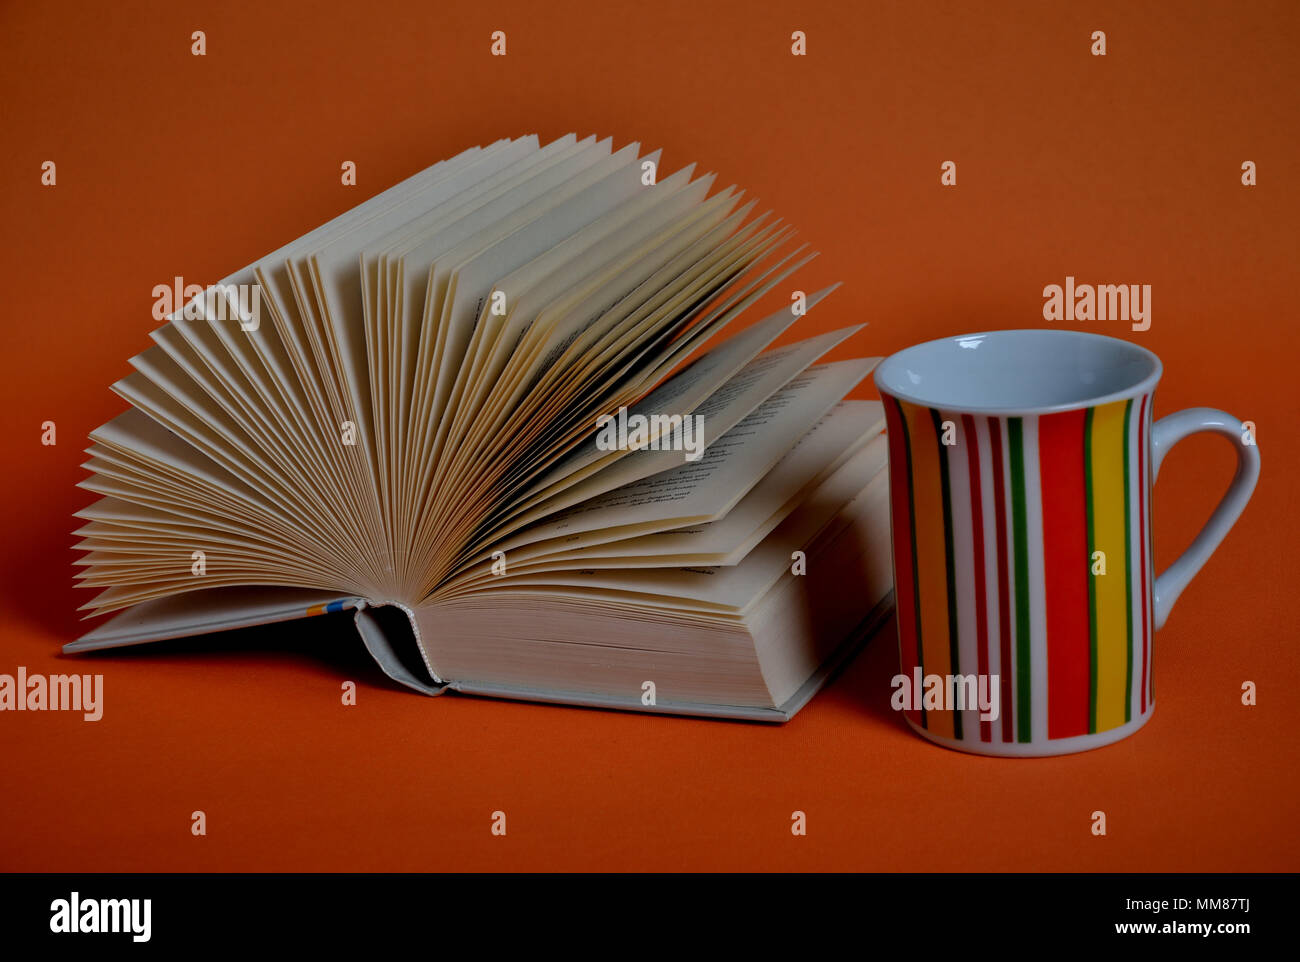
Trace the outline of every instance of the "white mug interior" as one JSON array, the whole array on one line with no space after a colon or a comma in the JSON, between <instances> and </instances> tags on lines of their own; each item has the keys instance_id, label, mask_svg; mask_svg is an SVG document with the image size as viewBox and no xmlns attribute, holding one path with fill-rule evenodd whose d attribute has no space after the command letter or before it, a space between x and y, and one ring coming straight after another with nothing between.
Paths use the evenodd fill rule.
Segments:
<instances>
[{"instance_id":1,"label":"white mug interior","mask_svg":"<svg viewBox=\"0 0 1300 962\"><path fill-rule=\"evenodd\" d=\"M1146 349L1120 339L1073 330L1027 329L994 331L939 339L909 347L885 359L874 372L878 389L905 401L933 408L994 415L1039 414L1092 406L1151 392L1162 373L1159 358Z\"/></svg>"}]
</instances>

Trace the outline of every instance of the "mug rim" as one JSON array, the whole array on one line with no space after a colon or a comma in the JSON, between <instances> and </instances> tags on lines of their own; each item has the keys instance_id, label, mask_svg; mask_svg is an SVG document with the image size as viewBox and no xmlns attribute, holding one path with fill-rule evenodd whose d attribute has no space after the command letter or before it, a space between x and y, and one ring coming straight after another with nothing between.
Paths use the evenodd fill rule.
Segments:
<instances>
[{"instance_id":1,"label":"mug rim","mask_svg":"<svg viewBox=\"0 0 1300 962\"><path fill-rule=\"evenodd\" d=\"M1148 349L1122 338L1071 329L1031 328L993 329L992 330L940 337L910 345L886 357L873 371L873 379L879 393L926 408L992 416L1013 416L1036 415L1081 410L1140 396L1153 392L1163 373L1163 365L1158 356ZM896 390L882 382L882 377L905 360L906 356L933 346L972 338L999 337L1023 334L1045 335L1054 338L1103 341L1143 357L1150 365L1149 374L1126 388L1075 401L1040 405L943 405L914 393Z\"/></svg>"}]
</instances>

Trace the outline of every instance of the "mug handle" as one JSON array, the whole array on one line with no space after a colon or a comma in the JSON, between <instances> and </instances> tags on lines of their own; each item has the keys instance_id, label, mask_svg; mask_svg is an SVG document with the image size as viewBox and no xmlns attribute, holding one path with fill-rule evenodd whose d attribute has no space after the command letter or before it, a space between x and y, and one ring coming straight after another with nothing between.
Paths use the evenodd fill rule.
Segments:
<instances>
[{"instance_id":1,"label":"mug handle","mask_svg":"<svg viewBox=\"0 0 1300 962\"><path fill-rule=\"evenodd\" d=\"M1176 600L1220 544L1245 507L1256 485L1260 470L1260 455L1256 444L1246 442L1244 427L1238 419L1220 410L1209 408L1189 408L1161 418L1153 424L1151 435L1152 479L1153 485L1165 455L1176 443L1195 433L1210 432L1224 435L1234 442L1237 455L1237 469L1229 487L1207 522L1188 548L1155 579L1153 590L1154 623L1156 630L1162 628Z\"/></svg>"}]
</instances>

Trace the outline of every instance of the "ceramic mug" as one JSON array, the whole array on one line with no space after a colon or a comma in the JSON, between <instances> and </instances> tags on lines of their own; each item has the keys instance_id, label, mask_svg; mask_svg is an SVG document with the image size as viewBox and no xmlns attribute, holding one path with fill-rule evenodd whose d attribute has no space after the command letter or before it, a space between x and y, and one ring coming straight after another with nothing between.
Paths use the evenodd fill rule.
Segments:
<instances>
[{"instance_id":1,"label":"ceramic mug","mask_svg":"<svg viewBox=\"0 0 1300 962\"><path fill-rule=\"evenodd\" d=\"M1124 340L1067 330L1008 330L941 339L910 347L884 360L874 372L888 426L893 551L901 673L896 679L895 705L922 736L951 748L990 755L1055 755L1097 748L1129 735L1149 720L1154 706L1153 638L1180 594L1240 515L1256 484L1261 460L1251 431L1231 415L1207 407L1184 410L1152 423L1152 397L1163 368L1156 354ZM1192 545L1159 577L1153 575L1150 492L1162 459L1176 442L1201 430L1225 435L1235 446L1239 465L1226 494Z\"/></svg>"}]
</instances>

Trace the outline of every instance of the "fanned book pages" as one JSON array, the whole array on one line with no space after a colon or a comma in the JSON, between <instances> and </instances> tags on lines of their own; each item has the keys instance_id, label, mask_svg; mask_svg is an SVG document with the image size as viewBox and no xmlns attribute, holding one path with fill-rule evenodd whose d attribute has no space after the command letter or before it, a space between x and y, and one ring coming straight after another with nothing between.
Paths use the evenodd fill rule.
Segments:
<instances>
[{"instance_id":1,"label":"fanned book pages","mask_svg":"<svg viewBox=\"0 0 1300 962\"><path fill-rule=\"evenodd\" d=\"M656 178L659 155L571 134L542 147L536 135L471 149L413 176L191 298L160 327L115 390L131 408L92 433L85 488L101 497L79 514L79 583L97 591L85 610L116 615L65 649L80 652L352 609L362 641L389 677L423 693L450 691L651 711L787 720L880 617L892 598L883 416L878 402L844 400L877 360L821 361L858 326L772 346L832 289L792 296L791 274L812 258L783 223L691 167ZM736 320L773 290L791 305L759 320Z\"/></svg>"}]
</instances>

